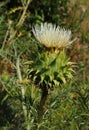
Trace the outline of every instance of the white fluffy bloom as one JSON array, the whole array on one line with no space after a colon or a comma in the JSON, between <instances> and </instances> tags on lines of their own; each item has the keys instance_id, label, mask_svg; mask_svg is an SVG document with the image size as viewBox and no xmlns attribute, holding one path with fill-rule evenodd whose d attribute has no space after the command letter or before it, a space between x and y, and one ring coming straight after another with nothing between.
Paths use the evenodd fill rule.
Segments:
<instances>
[{"instance_id":1,"label":"white fluffy bloom","mask_svg":"<svg viewBox=\"0 0 89 130\"><path fill-rule=\"evenodd\" d=\"M64 48L69 46L72 42L70 41L71 37L71 31L69 30L63 29L65 28L60 28L59 26L55 27L57 26L49 23L41 23L41 25L39 26L34 26L36 27L32 28L32 31L37 40L42 44L49 48L51 47L58 48Z\"/></svg>"}]
</instances>

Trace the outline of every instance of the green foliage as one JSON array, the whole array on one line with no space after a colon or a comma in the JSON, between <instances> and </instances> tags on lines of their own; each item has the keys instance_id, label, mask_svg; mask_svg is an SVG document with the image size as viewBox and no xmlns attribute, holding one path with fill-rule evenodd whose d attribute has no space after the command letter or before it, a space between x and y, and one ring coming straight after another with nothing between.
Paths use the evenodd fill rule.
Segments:
<instances>
[{"instance_id":1,"label":"green foliage","mask_svg":"<svg viewBox=\"0 0 89 130\"><path fill-rule=\"evenodd\" d=\"M52 51L48 52L46 52L39 54L36 60L35 61L31 61L30 63L29 74L29 78L31 78L34 82L36 84L39 86L44 86L42 87L46 86L50 88L54 87L54 86L58 87L56 86L60 86L61 83L66 83L67 80L72 78L72 71L73 73L72 65L73 63L69 61L69 60L64 53L64 51L59 51L61 52L55 53L54 51L50 52Z\"/></svg>"},{"instance_id":2,"label":"green foliage","mask_svg":"<svg viewBox=\"0 0 89 130\"><path fill-rule=\"evenodd\" d=\"M8 25L5 21L5 17L2 15L1 14L0 21L0 48L2 44L1 44L3 40L4 42L4 38L6 34L7 28L8 30ZM3 25L3 26L2 27L2 25Z\"/></svg>"},{"instance_id":3,"label":"green foliage","mask_svg":"<svg viewBox=\"0 0 89 130\"><path fill-rule=\"evenodd\" d=\"M68 9L68 4L70 0L52 0L54 1L48 0L50 1L44 0L33 0L30 5L29 8L31 12L30 17L29 15L29 19L33 25L35 22L35 24L38 23L47 21L53 23L61 25L65 25L65 18L68 17L68 11L67 13Z\"/></svg>"},{"instance_id":4,"label":"green foliage","mask_svg":"<svg viewBox=\"0 0 89 130\"><path fill-rule=\"evenodd\" d=\"M87 7L89 3L87 0L81 0L84 1L84 5L81 4L81 1L77 0L73 6L71 3L75 1L65 0L32 0L30 4L27 4L28 0L2 0L0 3L0 130L62 130L89 130L89 59L89 53L88 40L89 42L88 24L87 20L89 21L88 15L89 11ZM61 51L56 53L53 51L47 50L38 46L34 40L31 34L30 26L45 21L46 21L60 25L69 26L72 30L74 36L73 37L77 36L78 38L73 47L69 48L70 52L68 55L73 61L77 62L76 75L72 79L73 69L73 65L69 58ZM40 105L42 101L42 97L43 91L45 92L46 100L41 109ZM47 89L39 89L39 87L44 88L47 86ZM21 78L22 79L18 78L20 73ZM29 80L28 77L28 69L29 71ZM28 8L28 10L26 9L26 4ZM19 58L19 64L17 63Z\"/></svg>"}]
</instances>

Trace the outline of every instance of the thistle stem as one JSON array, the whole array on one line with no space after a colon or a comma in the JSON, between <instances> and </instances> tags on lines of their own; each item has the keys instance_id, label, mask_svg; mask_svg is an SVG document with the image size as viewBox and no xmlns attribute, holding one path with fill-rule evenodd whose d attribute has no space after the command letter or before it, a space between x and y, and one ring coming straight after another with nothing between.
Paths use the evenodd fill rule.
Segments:
<instances>
[{"instance_id":1,"label":"thistle stem","mask_svg":"<svg viewBox=\"0 0 89 130\"><path fill-rule=\"evenodd\" d=\"M44 108L45 106L46 101L48 96L48 91L47 87L43 87L42 90L42 94L40 104L41 108Z\"/></svg>"},{"instance_id":2,"label":"thistle stem","mask_svg":"<svg viewBox=\"0 0 89 130\"><path fill-rule=\"evenodd\" d=\"M48 91L47 87L44 86L42 89L42 93L40 103L40 107L38 111L38 116L39 122L42 121L44 112L45 107L46 108L45 104L48 97Z\"/></svg>"}]
</instances>

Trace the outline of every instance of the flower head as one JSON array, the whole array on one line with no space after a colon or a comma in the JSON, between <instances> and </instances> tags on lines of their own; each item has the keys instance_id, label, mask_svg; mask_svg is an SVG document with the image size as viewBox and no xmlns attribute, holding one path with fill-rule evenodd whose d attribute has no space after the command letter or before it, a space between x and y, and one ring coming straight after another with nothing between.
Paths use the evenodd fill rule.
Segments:
<instances>
[{"instance_id":1,"label":"flower head","mask_svg":"<svg viewBox=\"0 0 89 130\"><path fill-rule=\"evenodd\" d=\"M59 26L55 27L57 26L50 23L41 23L41 25L39 26L34 26L36 27L32 28L32 31L37 40L42 44L49 48L53 47L55 48L59 48L57 49L62 48L64 48L69 46L72 42L70 41L71 37L71 31L69 30L63 29L65 28L60 28Z\"/></svg>"}]
</instances>

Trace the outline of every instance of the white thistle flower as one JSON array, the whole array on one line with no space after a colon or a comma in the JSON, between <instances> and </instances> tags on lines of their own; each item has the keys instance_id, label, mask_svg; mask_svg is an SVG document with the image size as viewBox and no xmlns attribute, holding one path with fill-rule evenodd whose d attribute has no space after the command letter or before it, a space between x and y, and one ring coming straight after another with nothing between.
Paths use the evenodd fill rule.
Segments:
<instances>
[{"instance_id":1,"label":"white thistle flower","mask_svg":"<svg viewBox=\"0 0 89 130\"><path fill-rule=\"evenodd\" d=\"M71 31L69 30L63 29L65 28L60 28L59 26L55 27L57 26L52 24L46 23L41 23L41 25L39 26L34 26L36 27L32 28L32 31L37 40L42 44L49 48L52 47L60 49L58 48L64 48L69 46L72 42L70 41L71 37Z\"/></svg>"}]
</instances>

